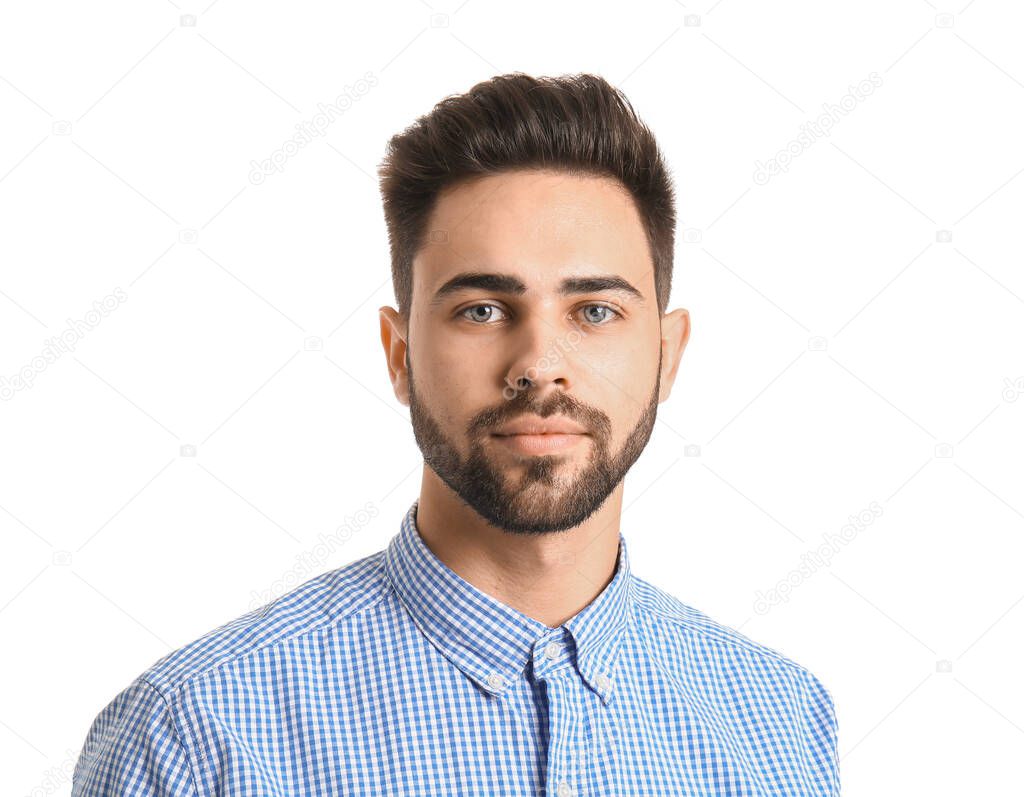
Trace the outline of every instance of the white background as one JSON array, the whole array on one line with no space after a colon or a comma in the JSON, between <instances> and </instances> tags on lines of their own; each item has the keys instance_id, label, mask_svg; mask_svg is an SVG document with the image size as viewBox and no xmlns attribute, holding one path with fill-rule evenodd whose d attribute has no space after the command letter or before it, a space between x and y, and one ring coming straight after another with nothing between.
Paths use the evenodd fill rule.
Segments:
<instances>
[{"instance_id":1,"label":"white background","mask_svg":"<svg viewBox=\"0 0 1024 797\"><path fill-rule=\"evenodd\" d=\"M378 337L378 307L393 303L385 228L374 173L387 140L442 98L498 73L597 72L624 90L661 142L677 183L680 224L672 307L689 307L694 328L673 396L661 407L653 441L628 477L623 525L637 574L809 668L830 688L837 706L844 795L1020 793L1024 708L1020 671L1024 632L1024 317L1021 222L1024 199L1024 9L1009 0L865 2L551 3L263 3L139 0L119 3L5 4L0 44L0 379L33 372L31 388L8 387L0 407L0 750L5 794L69 793L71 767L94 715L155 659L278 594L300 557L315 564L301 580L385 548L418 490L421 462L405 409L393 397ZM249 180L251 162L269 158L319 109L370 73L377 84L258 186ZM760 185L753 174L873 72L882 84L837 117L829 135L795 147L787 169ZM831 563L793 577L787 600L767 607L756 602L875 501L879 516L834 547ZM44 347L119 288L124 298L64 354L37 370ZM368 508L377 514L329 550L317 544Z\"/></svg>"}]
</instances>

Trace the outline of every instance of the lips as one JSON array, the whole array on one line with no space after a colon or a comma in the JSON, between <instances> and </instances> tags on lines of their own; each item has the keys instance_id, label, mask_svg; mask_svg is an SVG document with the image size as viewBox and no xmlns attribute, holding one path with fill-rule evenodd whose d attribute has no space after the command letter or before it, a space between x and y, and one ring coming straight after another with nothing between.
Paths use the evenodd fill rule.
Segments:
<instances>
[{"instance_id":1,"label":"lips","mask_svg":"<svg viewBox=\"0 0 1024 797\"><path fill-rule=\"evenodd\" d=\"M501 426L493 433L497 436L528 435L581 435L587 433L585 428L567 418L561 417L542 418L534 416L517 419Z\"/></svg>"}]
</instances>

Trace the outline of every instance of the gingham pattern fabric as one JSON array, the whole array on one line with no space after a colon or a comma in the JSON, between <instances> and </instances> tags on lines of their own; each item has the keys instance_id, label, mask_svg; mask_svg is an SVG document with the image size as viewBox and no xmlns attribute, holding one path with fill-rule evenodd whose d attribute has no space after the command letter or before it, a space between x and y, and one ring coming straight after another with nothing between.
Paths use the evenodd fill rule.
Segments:
<instances>
[{"instance_id":1,"label":"gingham pattern fabric","mask_svg":"<svg viewBox=\"0 0 1024 797\"><path fill-rule=\"evenodd\" d=\"M306 582L262 609L248 613L159 660L114 699L94 720L74 774L73 795L487 795L566 797L589 795L837 795L839 790L836 720L830 693L807 669L710 618L633 575L622 534L614 578L588 606L557 629L530 618L471 586L436 557L418 534L414 502L387 548Z\"/></svg>"}]
</instances>

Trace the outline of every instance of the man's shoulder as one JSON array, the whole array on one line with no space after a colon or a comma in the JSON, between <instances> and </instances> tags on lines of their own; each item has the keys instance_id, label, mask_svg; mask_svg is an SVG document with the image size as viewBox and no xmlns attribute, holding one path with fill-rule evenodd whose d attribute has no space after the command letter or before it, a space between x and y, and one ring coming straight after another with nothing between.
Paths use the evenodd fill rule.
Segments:
<instances>
[{"instance_id":1,"label":"man's shoulder","mask_svg":"<svg viewBox=\"0 0 1024 797\"><path fill-rule=\"evenodd\" d=\"M755 640L736 629L714 619L699 609L685 603L675 596L643 579L634 576L634 603L652 644L664 653L667 664L673 667L693 667L693 656L704 662L713 662L720 672L750 675L776 682L780 686L796 683L822 693L831 702L827 689L809 669L777 650Z\"/></svg>"},{"instance_id":2,"label":"man's shoulder","mask_svg":"<svg viewBox=\"0 0 1024 797\"><path fill-rule=\"evenodd\" d=\"M786 750L787 762L798 759L806 761L809 776L820 786L820 794L838 795L840 791L838 740L839 728L832 695L822 682L808 669L777 650L756 641L642 579L633 580L635 623L647 656L686 696L688 703L707 716L722 718L760 754L767 753L769 761L778 761L779 749Z\"/></svg>"},{"instance_id":3,"label":"man's shoulder","mask_svg":"<svg viewBox=\"0 0 1024 797\"><path fill-rule=\"evenodd\" d=\"M185 645L165 655L140 674L138 679L146 682L165 698L205 674L236 663L275 646L301 643L304 639L356 618L383 599L390 589L383 567L385 551L381 550L305 581L277 598L209 631Z\"/></svg>"}]
</instances>

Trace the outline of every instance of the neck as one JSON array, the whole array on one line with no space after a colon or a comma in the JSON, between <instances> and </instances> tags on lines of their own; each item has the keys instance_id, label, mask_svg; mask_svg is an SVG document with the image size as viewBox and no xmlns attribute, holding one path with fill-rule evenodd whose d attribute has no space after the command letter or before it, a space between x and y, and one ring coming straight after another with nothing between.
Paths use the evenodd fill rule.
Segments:
<instances>
[{"instance_id":1,"label":"neck","mask_svg":"<svg viewBox=\"0 0 1024 797\"><path fill-rule=\"evenodd\" d=\"M417 528L425 544L442 562L466 581L492 597L551 628L558 627L579 612L603 591L613 577L617 563L623 484L619 484L597 511L581 524L565 531L540 534L509 533L490 524L462 501L430 468L425 466L416 516Z\"/></svg>"}]
</instances>

